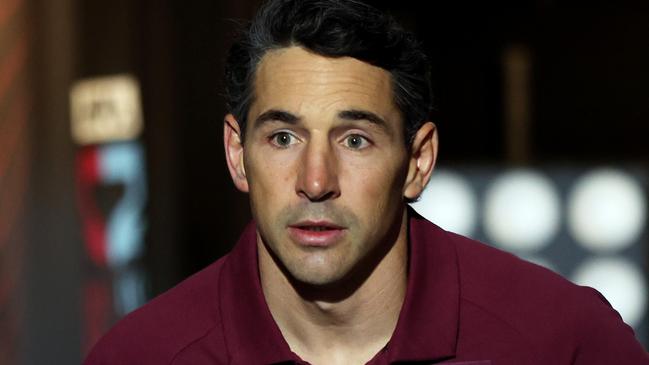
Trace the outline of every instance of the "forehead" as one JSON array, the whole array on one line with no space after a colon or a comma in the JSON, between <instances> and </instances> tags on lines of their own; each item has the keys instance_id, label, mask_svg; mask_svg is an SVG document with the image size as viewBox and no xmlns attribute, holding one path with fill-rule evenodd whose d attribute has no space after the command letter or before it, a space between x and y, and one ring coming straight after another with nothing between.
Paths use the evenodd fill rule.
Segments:
<instances>
[{"instance_id":1,"label":"forehead","mask_svg":"<svg viewBox=\"0 0 649 365\"><path fill-rule=\"evenodd\" d=\"M289 47L267 52L262 59L258 66L255 79L255 100L250 111L251 118L269 108L278 108L305 115L314 112L338 111L352 108L369 110L388 120L394 119L398 112L393 100L391 76L388 71L350 57L331 58L318 55L299 47Z\"/></svg>"}]
</instances>

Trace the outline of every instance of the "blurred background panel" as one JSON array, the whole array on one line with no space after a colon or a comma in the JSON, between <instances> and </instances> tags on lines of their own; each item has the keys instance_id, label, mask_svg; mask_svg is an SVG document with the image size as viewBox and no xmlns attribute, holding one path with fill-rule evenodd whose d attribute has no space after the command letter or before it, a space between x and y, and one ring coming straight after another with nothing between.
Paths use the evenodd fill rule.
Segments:
<instances>
[{"instance_id":1,"label":"blurred background panel","mask_svg":"<svg viewBox=\"0 0 649 365\"><path fill-rule=\"evenodd\" d=\"M222 95L223 58L239 23L251 17L261 1L162 1L0 0L0 364L78 363L99 335L129 310L169 288L227 252L250 217L246 196L235 191L224 163L221 142L222 119L225 111ZM448 1L424 2L406 0L370 2L393 13L406 27L419 35L431 58L441 144L438 185L451 188L429 206L438 207L451 196L459 197L441 217L461 217L453 228L544 264L575 281L602 285L602 266L622 278L619 286L640 306L617 307L637 329L639 338L646 339L646 213L635 226L612 227L609 243L590 237L598 230L578 213L589 208L589 199L612 186L623 187L598 201L613 204L621 199L646 203L649 121L649 21L649 5L629 1L573 3L550 0L499 1L470 4ZM535 206L531 215L544 213L538 229L519 236L521 223L502 227L488 223L503 214ZM87 89L79 95L72 91L85 82L98 82L126 76L139 92L111 92L111 86ZM102 138L78 139L73 131L78 104L85 121ZM141 127L137 133L104 133L130 119L136 109L140 111ZM530 188L536 199L519 206L511 202ZM616 241L613 231L631 234L635 228L637 235ZM608 296L620 298L616 291L602 289Z\"/></svg>"},{"instance_id":2,"label":"blurred background panel","mask_svg":"<svg viewBox=\"0 0 649 365\"><path fill-rule=\"evenodd\" d=\"M30 163L32 156L31 124L33 91L30 86L34 71L31 65L33 58L33 33L32 22L27 5L20 1L3 1L0 5L0 364L18 364L23 360L20 349L21 339L25 332L25 284L26 280L25 263L28 258L26 232L26 210L29 193L27 186L32 174Z\"/></svg>"}]
</instances>

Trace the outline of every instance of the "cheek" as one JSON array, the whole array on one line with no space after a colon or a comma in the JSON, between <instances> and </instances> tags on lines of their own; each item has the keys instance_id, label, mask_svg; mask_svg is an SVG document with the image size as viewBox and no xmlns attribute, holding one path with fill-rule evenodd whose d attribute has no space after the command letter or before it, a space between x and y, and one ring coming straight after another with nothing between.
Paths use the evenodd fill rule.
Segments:
<instances>
[{"instance_id":1,"label":"cheek","mask_svg":"<svg viewBox=\"0 0 649 365\"><path fill-rule=\"evenodd\" d=\"M389 218L388 212L394 209L402 200L402 190L406 176L402 161L395 159L382 159L378 161L367 161L351 162L347 164L347 168L343 175L345 180L342 189L344 195L346 189L350 204L350 208L362 210L361 214L371 223Z\"/></svg>"},{"instance_id":2,"label":"cheek","mask_svg":"<svg viewBox=\"0 0 649 365\"><path fill-rule=\"evenodd\" d=\"M288 193L290 193L295 174L293 161L287 155L266 153L260 149L251 149L248 154L245 163L248 183L250 187L250 197L253 203L258 204L260 209L271 209L276 205L268 203L274 200L286 198Z\"/></svg>"}]
</instances>

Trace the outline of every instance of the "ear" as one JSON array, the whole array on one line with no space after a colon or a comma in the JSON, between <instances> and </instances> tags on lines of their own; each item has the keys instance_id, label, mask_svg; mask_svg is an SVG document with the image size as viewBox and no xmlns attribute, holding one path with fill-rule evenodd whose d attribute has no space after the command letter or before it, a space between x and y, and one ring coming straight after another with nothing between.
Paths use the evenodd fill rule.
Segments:
<instances>
[{"instance_id":1,"label":"ear","mask_svg":"<svg viewBox=\"0 0 649 365\"><path fill-rule=\"evenodd\" d=\"M234 183L239 190L243 192L248 192L249 188L244 165L244 151L239 124L232 114L227 114L224 119L224 145L227 165Z\"/></svg>"},{"instance_id":2,"label":"ear","mask_svg":"<svg viewBox=\"0 0 649 365\"><path fill-rule=\"evenodd\" d=\"M416 133L411 148L411 152L409 157L408 172L403 193L405 198L412 200L416 200L422 192L430 179L436 160L438 149L438 140L437 129L434 123L430 122L425 122Z\"/></svg>"}]
</instances>

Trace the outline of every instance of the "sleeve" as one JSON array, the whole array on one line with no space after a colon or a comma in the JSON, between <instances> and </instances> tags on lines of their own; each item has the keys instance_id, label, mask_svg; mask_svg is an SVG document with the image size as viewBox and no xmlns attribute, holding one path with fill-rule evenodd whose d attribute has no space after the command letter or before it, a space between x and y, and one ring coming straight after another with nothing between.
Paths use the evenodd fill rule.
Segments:
<instances>
[{"instance_id":1,"label":"sleeve","mask_svg":"<svg viewBox=\"0 0 649 365\"><path fill-rule=\"evenodd\" d=\"M89 354L88 354L83 362L83 365L108 365L110 361L105 353L104 347L101 343L101 339L100 342L95 345L91 350Z\"/></svg>"},{"instance_id":2,"label":"sleeve","mask_svg":"<svg viewBox=\"0 0 649 365\"><path fill-rule=\"evenodd\" d=\"M132 353L128 355L125 355L124 345L110 337L110 332L109 335L103 337L99 341L91 350L85 359L82 365L119 365L144 364L136 353Z\"/></svg>"},{"instance_id":3,"label":"sleeve","mask_svg":"<svg viewBox=\"0 0 649 365\"><path fill-rule=\"evenodd\" d=\"M175 354L177 347L172 336L165 336L166 332L158 326L137 316L128 315L107 332L94 346L84 361L82 365L128 365L169 364L171 357Z\"/></svg>"},{"instance_id":4,"label":"sleeve","mask_svg":"<svg viewBox=\"0 0 649 365\"><path fill-rule=\"evenodd\" d=\"M602 364L649 365L649 355L642 345L636 339L632 328L624 323L618 312L614 310L601 293L591 287L582 287L583 297L582 310L577 314L576 335L577 346L573 358L573 365L597 365Z\"/></svg>"}]
</instances>

